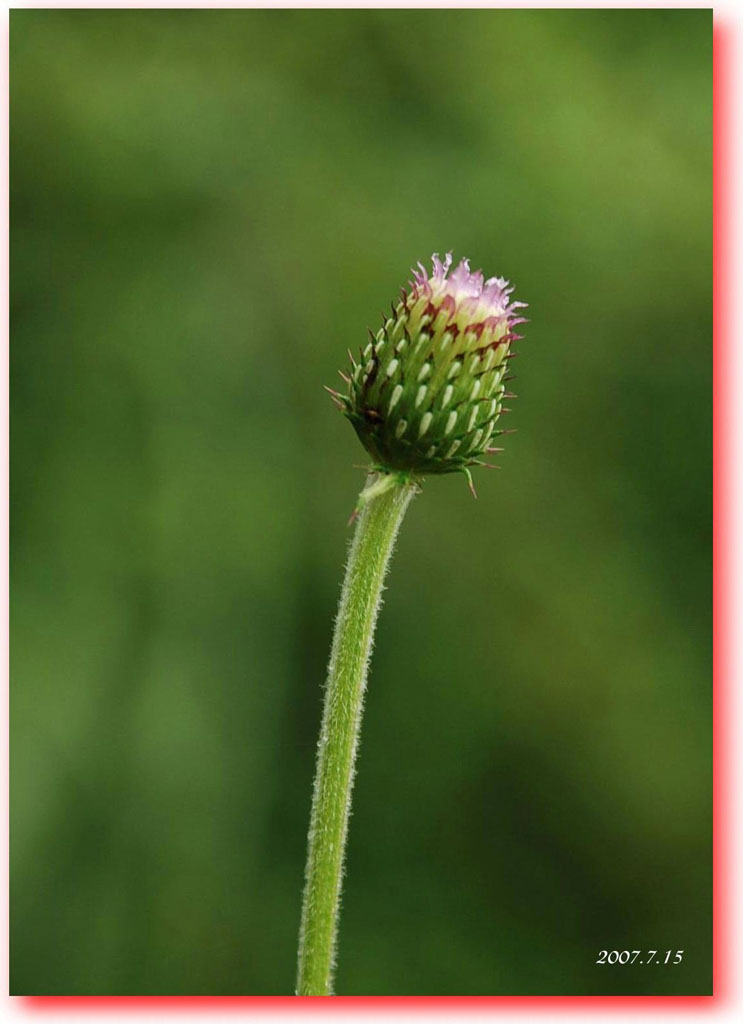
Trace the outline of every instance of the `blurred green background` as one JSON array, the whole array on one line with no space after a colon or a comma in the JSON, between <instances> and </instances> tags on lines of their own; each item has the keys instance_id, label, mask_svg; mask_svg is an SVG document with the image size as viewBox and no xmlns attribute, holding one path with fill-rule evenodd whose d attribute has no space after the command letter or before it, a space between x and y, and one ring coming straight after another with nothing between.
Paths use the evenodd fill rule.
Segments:
<instances>
[{"instance_id":1,"label":"blurred green background","mask_svg":"<svg viewBox=\"0 0 743 1024\"><path fill-rule=\"evenodd\" d=\"M34 11L11 12L12 388L12 992L17 993L291 993L320 696L363 450L323 391L408 277L411 263L447 249L515 282L531 318L516 366L516 401L500 473L478 473L476 503L461 477L430 479L404 523L378 632L352 820L337 988L343 994L709 993L711 985L711 11ZM596 966L600 949L685 950L681 966Z\"/></svg>"}]
</instances>

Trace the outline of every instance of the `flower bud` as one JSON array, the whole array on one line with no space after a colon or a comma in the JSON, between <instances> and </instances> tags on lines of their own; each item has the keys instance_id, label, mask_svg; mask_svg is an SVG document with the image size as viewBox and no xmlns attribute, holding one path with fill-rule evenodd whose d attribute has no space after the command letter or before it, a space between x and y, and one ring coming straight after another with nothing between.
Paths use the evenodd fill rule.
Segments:
<instances>
[{"instance_id":1,"label":"flower bud","mask_svg":"<svg viewBox=\"0 0 743 1024\"><path fill-rule=\"evenodd\" d=\"M492 439L503 431L495 429L502 407L511 342L519 337L512 329L524 320L516 311L526 304L510 300L512 288L502 277L484 280L481 270L473 273L464 258L449 276L451 253L442 261L434 254L431 276L421 264L401 298L357 359L351 356L351 376L342 375L350 387L347 396L331 392L380 471L404 472L414 477L460 471L469 476L469 466L481 464L480 456L493 451Z\"/></svg>"}]
</instances>

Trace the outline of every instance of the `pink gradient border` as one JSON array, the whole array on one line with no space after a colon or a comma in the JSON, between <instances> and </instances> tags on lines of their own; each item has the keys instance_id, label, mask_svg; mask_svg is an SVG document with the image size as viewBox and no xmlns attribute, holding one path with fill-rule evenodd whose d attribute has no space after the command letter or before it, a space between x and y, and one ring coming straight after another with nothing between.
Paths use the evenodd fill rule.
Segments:
<instances>
[{"instance_id":1,"label":"pink gradient border","mask_svg":"<svg viewBox=\"0 0 743 1024\"><path fill-rule=\"evenodd\" d=\"M556 1011L580 1014L650 1010L662 1013L716 1013L731 1004L731 919L722 892L731 876L730 835L723 832L722 821L730 825L732 741L731 703L722 683L732 681L731 575L727 556L731 534L731 498L729 480L732 467L732 385L730 340L732 336L731 193L733 174L730 134L732 127L732 34L729 27L713 21L713 539L713 994L688 996L515 996L340 996L328 997L264 996L12 996L16 1006L32 1014L149 1012L182 1013L209 1012L239 1013L248 1011L309 1014L334 1012L396 1010L445 1013L488 1010L531 1013ZM612 7L639 7L647 4L619 2ZM678 8L678 4L662 3L653 6ZM69 6L52 2L44 6ZM187 2L177 7L198 6ZM177 6L166 1L161 7ZM100 7L121 5L101 3ZM7 68L7 33L5 43Z\"/></svg>"}]
</instances>

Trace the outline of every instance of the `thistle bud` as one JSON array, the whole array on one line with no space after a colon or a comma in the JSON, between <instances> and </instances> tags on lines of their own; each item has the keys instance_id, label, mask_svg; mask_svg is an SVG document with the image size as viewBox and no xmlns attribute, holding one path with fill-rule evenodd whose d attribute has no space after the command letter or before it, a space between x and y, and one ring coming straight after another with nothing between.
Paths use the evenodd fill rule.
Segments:
<instances>
[{"instance_id":1,"label":"thistle bud","mask_svg":"<svg viewBox=\"0 0 743 1024\"><path fill-rule=\"evenodd\" d=\"M503 403L511 342L519 337L513 327L526 321L516 312L526 304L510 300L512 286L502 278L483 279L482 271L472 272L465 258L450 275L451 253L442 261L434 254L431 276L421 264L388 317L357 358L351 357L351 377L342 374L350 389L347 397L331 391L337 404L351 422L378 470L385 472L403 472L413 477L463 471L471 482L469 467L482 464L480 456L493 451L492 440L503 431L496 429Z\"/></svg>"}]
</instances>

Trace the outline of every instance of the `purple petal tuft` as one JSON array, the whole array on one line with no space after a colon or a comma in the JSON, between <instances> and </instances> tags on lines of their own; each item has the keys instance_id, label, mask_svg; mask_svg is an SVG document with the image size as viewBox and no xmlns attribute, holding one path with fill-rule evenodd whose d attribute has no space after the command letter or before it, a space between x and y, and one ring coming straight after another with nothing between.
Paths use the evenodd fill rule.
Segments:
<instances>
[{"instance_id":1,"label":"purple petal tuft","mask_svg":"<svg viewBox=\"0 0 743 1024\"><path fill-rule=\"evenodd\" d=\"M410 283L416 298L425 296L433 300L452 299L456 307L474 321L495 317L511 318L516 309L526 307L526 303L511 301L510 296L514 287L503 277L491 277L485 281L481 270L471 272L469 260L463 258L449 275L452 262L452 253L448 252L443 263L436 252L432 257L433 272L430 276L422 264L418 263L419 270L413 270L414 281Z\"/></svg>"}]
</instances>

